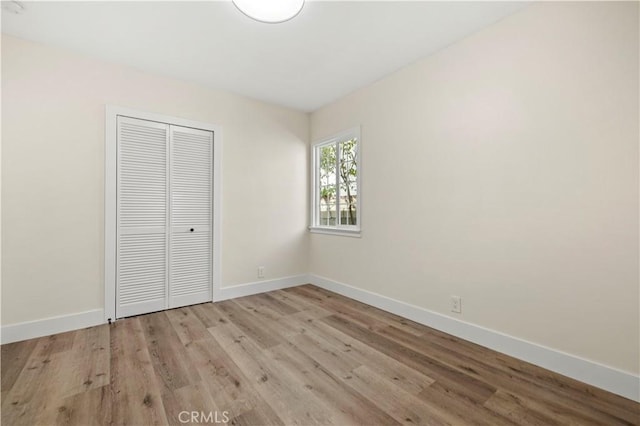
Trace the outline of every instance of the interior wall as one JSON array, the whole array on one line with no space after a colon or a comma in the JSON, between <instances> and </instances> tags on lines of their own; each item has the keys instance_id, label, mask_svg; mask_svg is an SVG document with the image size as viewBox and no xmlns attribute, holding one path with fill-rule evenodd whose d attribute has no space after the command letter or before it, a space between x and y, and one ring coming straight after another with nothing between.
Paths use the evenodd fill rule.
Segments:
<instances>
[{"instance_id":1,"label":"interior wall","mask_svg":"<svg viewBox=\"0 0 640 426\"><path fill-rule=\"evenodd\" d=\"M220 125L223 131L222 228L222 287L257 281L257 266L265 266L265 279L308 273L307 198L309 114L270 105L235 95L137 71L133 69L80 56L74 53L2 35L2 325L104 308L104 163L105 105L109 104Z\"/></svg>"},{"instance_id":2,"label":"interior wall","mask_svg":"<svg viewBox=\"0 0 640 426\"><path fill-rule=\"evenodd\" d=\"M357 125L362 125L362 238L312 234L310 244L311 273L636 374L639 370L639 184L639 52L638 2L540 2L380 81L315 112L311 117L312 141ZM462 315L450 312L450 295L462 296Z\"/></svg>"}]
</instances>

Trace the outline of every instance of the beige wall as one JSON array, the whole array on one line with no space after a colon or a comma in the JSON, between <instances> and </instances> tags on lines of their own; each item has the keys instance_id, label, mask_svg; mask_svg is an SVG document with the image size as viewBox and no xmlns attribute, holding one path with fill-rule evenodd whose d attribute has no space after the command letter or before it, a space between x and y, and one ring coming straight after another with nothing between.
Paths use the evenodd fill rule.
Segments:
<instances>
[{"instance_id":1,"label":"beige wall","mask_svg":"<svg viewBox=\"0 0 640 426\"><path fill-rule=\"evenodd\" d=\"M312 114L312 140L362 124L362 239L313 234L310 243L311 272L322 276L637 374L639 370L638 129L638 3L542 3L533 6ZM462 296L463 315L450 313L449 300L451 294Z\"/></svg>"},{"instance_id":2,"label":"beige wall","mask_svg":"<svg viewBox=\"0 0 640 426\"><path fill-rule=\"evenodd\" d=\"M238 96L140 72L3 35L2 48L2 325L103 308L104 273L104 125L105 103L216 124L223 128L222 287L257 281L256 267L264 264L267 279L306 273L308 269L307 204L308 114L265 104Z\"/></svg>"},{"instance_id":3,"label":"beige wall","mask_svg":"<svg viewBox=\"0 0 640 426\"><path fill-rule=\"evenodd\" d=\"M223 184L223 287L256 280L256 265L266 265L267 279L310 272L637 374L639 370L638 207L638 3L539 3L311 115L311 132L314 140L358 124L362 125L363 185L362 235L361 239L307 233L308 115L5 36L2 45L2 325L103 308L103 266L104 104L111 104L218 124L224 129ZM463 296L463 315L449 313L450 294Z\"/></svg>"}]
</instances>

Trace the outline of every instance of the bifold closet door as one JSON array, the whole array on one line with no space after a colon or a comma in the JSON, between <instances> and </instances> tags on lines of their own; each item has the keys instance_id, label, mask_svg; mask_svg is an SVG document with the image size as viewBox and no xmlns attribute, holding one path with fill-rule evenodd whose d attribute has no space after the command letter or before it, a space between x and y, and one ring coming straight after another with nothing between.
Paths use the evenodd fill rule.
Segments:
<instances>
[{"instance_id":1,"label":"bifold closet door","mask_svg":"<svg viewBox=\"0 0 640 426\"><path fill-rule=\"evenodd\" d=\"M130 316L212 300L212 198L213 132L124 117L117 117L117 223L116 284L116 318Z\"/></svg>"},{"instance_id":2,"label":"bifold closet door","mask_svg":"<svg viewBox=\"0 0 640 426\"><path fill-rule=\"evenodd\" d=\"M118 153L117 176L117 227L116 316L118 318L166 309L167 301L168 276L167 271L168 262L169 214L168 168L169 126L165 124L123 117L117 117L117 149Z\"/></svg>"},{"instance_id":3,"label":"bifold closet door","mask_svg":"<svg viewBox=\"0 0 640 426\"><path fill-rule=\"evenodd\" d=\"M213 152L213 132L176 126L170 125L170 216L171 232L169 240L169 308L205 302L212 300L212 178Z\"/></svg>"}]
</instances>

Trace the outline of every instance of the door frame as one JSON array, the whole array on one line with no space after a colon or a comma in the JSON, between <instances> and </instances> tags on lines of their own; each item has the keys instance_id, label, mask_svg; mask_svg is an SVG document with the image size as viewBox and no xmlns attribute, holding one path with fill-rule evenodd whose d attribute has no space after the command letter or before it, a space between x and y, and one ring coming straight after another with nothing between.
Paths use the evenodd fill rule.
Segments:
<instances>
[{"instance_id":1,"label":"door frame","mask_svg":"<svg viewBox=\"0 0 640 426\"><path fill-rule=\"evenodd\" d=\"M104 228L104 316L105 322L116 321L116 298L117 198L117 117L122 116L179 126L211 131L213 132L213 169L212 176L213 180L212 209L213 218L212 222L212 247L213 251L212 260L212 301L216 299L221 287L221 259L222 167L222 127L213 124L176 117L141 111L113 105L105 105L105 189Z\"/></svg>"}]
</instances>

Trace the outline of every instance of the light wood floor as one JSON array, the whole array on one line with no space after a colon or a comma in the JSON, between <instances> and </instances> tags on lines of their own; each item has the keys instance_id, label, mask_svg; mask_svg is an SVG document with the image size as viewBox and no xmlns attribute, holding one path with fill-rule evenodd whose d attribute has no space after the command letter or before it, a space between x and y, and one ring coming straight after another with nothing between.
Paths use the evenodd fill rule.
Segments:
<instances>
[{"instance_id":1,"label":"light wood floor","mask_svg":"<svg viewBox=\"0 0 640 426\"><path fill-rule=\"evenodd\" d=\"M222 422L227 416L233 425L301 424L364 425L428 424L544 425L565 424L589 425L640 424L640 404L636 403L326 291L310 285L213 304L204 304L121 320L116 323L2 346L2 425L97 424L182 424L195 410L198 421Z\"/></svg>"}]
</instances>

